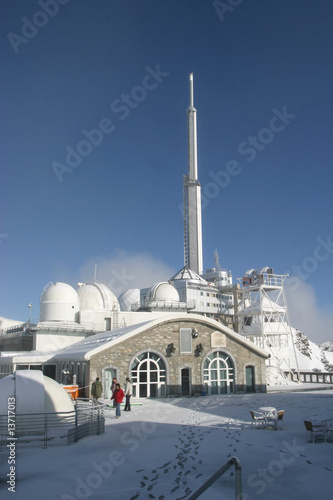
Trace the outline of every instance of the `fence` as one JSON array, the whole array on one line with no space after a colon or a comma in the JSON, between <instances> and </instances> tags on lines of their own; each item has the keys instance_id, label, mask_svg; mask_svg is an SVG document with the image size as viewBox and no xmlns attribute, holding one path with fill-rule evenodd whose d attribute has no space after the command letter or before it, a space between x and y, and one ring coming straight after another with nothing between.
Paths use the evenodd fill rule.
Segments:
<instances>
[{"instance_id":1,"label":"fence","mask_svg":"<svg viewBox=\"0 0 333 500\"><path fill-rule=\"evenodd\" d=\"M86 436L103 434L105 430L104 407L100 404L95 404L92 400L86 399L77 400L75 410L68 412L45 413L31 414L16 414L15 419L15 432L13 437L11 431L9 436L9 424L7 415L0 415L0 450L7 445L10 440L15 440L16 443L41 443L43 448L47 448L48 442L52 441L58 444L71 444L76 442ZM11 417L11 422L13 421L13 417Z\"/></svg>"},{"instance_id":2,"label":"fence","mask_svg":"<svg viewBox=\"0 0 333 500\"><path fill-rule=\"evenodd\" d=\"M333 382L333 373L331 372L300 372L300 382L309 383L316 383L320 384L321 383L332 384ZM291 377L291 380L296 381L298 381L298 377L297 373L293 373L285 372L286 375Z\"/></svg>"}]
</instances>

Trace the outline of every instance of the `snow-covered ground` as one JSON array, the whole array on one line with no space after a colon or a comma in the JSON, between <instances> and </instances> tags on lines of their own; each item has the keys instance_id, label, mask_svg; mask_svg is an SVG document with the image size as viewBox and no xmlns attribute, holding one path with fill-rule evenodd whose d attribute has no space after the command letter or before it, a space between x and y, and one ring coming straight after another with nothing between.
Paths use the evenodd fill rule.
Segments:
<instances>
[{"instance_id":1,"label":"snow-covered ground","mask_svg":"<svg viewBox=\"0 0 333 500\"><path fill-rule=\"evenodd\" d=\"M6 475L9 471L8 459L9 451L4 448L0 453L1 499L13 498L17 500L33 499L38 500L104 499L129 500L157 499L161 500L189 498L208 478L232 456L238 457L242 466L243 490L243 500L260 499L279 500L283 498L296 500L329 498L332 494L333 474L333 443L320 442L312 443L306 442L303 419L333 417L333 389L300 391L298 386L284 388L275 387L266 394L258 394L143 400L142 405L132 406L132 412L122 412L121 418L116 419L112 408L106 409L106 434L86 438L71 446L51 445L46 449L36 446L16 445L16 493L7 491ZM271 406L285 410L284 423L279 430L264 430L251 427L249 410L255 410L262 406ZM229 469L200 499L234 499L234 469ZM305 384L301 388L313 389Z\"/></svg>"}]
</instances>

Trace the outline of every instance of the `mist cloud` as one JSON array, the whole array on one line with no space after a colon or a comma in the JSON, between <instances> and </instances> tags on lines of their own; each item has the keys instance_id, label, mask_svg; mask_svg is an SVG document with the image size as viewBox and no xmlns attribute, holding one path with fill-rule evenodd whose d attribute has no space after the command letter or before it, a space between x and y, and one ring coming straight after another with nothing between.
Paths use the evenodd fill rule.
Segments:
<instances>
[{"instance_id":1,"label":"mist cloud","mask_svg":"<svg viewBox=\"0 0 333 500\"><path fill-rule=\"evenodd\" d=\"M303 280L297 276L288 278L285 283L285 289L291 326L300 330L312 341L319 344L329 340L333 340L333 314L322 309L318 306L314 288Z\"/></svg>"},{"instance_id":2,"label":"mist cloud","mask_svg":"<svg viewBox=\"0 0 333 500\"><path fill-rule=\"evenodd\" d=\"M162 260L148 252L133 252L117 249L109 255L93 257L79 269L77 281L88 282L94 279L96 265L96 279L107 284L114 294L119 297L123 292L129 289L150 287L160 281L167 281L174 275L177 270L166 264ZM312 341L319 344L329 340L333 340L333 314L322 309L318 306L314 288L299 277L294 276L286 280L285 287L291 326L300 330Z\"/></svg>"},{"instance_id":3,"label":"mist cloud","mask_svg":"<svg viewBox=\"0 0 333 500\"><path fill-rule=\"evenodd\" d=\"M130 252L120 249L118 249L108 256L93 257L82 266L78 273L79 278L78 281L85 282L94 280L95 267L96 265L96 280L107 284L114 294L118 296L126 290L134 288L143 288L150 287L157 282L162 281L167 281L175 274L176 270L163 262L158 258L147 252Z\"/></svg>"}]
</instances>

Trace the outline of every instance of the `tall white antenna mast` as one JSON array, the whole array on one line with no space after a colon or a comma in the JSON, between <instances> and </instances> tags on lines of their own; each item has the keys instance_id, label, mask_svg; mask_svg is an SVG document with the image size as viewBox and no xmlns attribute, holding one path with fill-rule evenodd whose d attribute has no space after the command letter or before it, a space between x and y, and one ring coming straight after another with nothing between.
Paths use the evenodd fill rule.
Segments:
<instances>
[{"instance_id":1,"label":"tall white antenna mast","mask_svg":"<svg viewBox=\"0 0 333 500\"><path fill-rule=\"evenodd\" d=\"M184 263L199 275L203 273L202 242L201 198L201 188L198 179L197 154L197 137L196 114L196 110L194 106L193 91L193 72L189 74L190 93L190 105L187 111L188 121L188 174L184 178Z\"/></svg>"},{"instance_id":2,"label":"tall white antenna mast","mask_svg":"<svg viewBox=\"0 0 333 500\"><path fill-rule=\"evenodd\" d=\"M189 77L190 89L190 107L194 107L193 89L193 73L190 73Z\"/></svg>"}]
</instances>

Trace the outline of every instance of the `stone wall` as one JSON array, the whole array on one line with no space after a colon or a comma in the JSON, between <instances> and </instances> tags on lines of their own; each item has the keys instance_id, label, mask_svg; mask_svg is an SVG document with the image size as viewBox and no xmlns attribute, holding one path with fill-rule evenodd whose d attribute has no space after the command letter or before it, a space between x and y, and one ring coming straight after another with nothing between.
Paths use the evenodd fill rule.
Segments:
<instances>
[{"instance_id":1,"label":"stone wall","mask_svg":"<svg viewBox=\"0 0 333 500\"><path fill-rule=\"evenodd\" d=\"M191 375L191 394L201 394L203 387L203 362L207 354L217 350L229 354L234 364L234 386L235 392L246 392L246 385L245 368L249 365L254 366L255 374L255 392L266 392L265 358L258 352L244 344L242 339L236 339L224 331L222 325L217 324L215 328L203 323L198 317L198 321L179 321L175 320L162 322L156 326L136 335L93 356L90 361L90 383L97 377L103 378L103 368L115 368L117 372L117 377L122 386L130 374L131 364L134 356L141 352L149 350L160 354L166 365L167 377L167 395L181 395L181 368L189 368ZM196 337L192 339L192 353L180 354L180 328L191 328L195 333ZM167 348L172 343L175 349L171 355L167 353ZM200 343L202 347L202 353L196 348Z\"/></svg>"}]
</instances>

